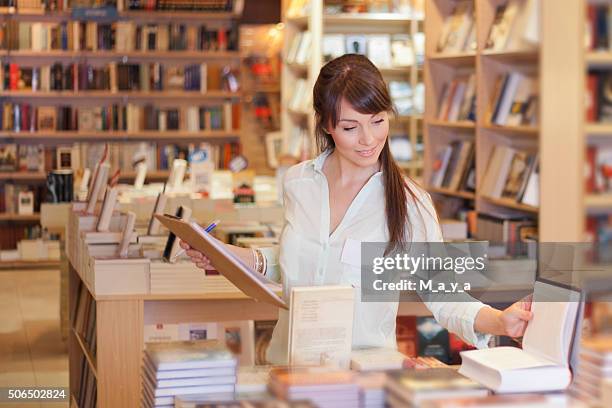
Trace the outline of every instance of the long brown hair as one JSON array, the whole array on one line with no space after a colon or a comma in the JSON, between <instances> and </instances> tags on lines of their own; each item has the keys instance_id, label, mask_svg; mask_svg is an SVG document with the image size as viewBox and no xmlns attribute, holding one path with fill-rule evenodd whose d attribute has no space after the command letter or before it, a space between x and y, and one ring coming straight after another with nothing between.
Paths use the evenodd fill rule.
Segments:
<instances>
[{"instance_id":1,"label":"long brown hair","mask_svg":"<svg viewBox=\"0 0 612 408\"><path fill-rule=\"evenodd\" d=\"M317 146L320 152L335 148L335 144L331 135L325 130L329 127L335 128L339 120L341 103L342 99L349 103L355 110L363 114L377 114L381 112L395 112L387 86L381 74L374 64L365 57L357 54L347 54L329 62L322 67L313 90L313 101L316 122L315 135ZM409 225L407 203L409 194L413 202L417 199L415 194L407 183L401 171L392 156L387 138L381 153L380 157L385 193L385 206L389 236L389 243L386 250L387 254L396 249L401 249L405 247L406 226Z\"/></svg>"}]
</instances>

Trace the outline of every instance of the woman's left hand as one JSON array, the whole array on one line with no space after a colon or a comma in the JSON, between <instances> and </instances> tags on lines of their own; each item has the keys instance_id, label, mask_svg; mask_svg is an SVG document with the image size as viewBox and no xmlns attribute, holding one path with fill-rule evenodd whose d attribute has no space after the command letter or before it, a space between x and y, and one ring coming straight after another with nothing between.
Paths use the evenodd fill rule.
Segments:
<instances>
[{"instance_id":1,"label":"woman's left hand","mask_svg":"<svg viewBox=\"0 0 612 408\"><path fill-rule=\"evenodd\" d=\"M532 319L533 315L531 311L532 296L530 295L513 304L507 308L499 315L500 323L506 336L509 336L514 338L523 336L528 323Z\"/></svg>"}]
</instances>

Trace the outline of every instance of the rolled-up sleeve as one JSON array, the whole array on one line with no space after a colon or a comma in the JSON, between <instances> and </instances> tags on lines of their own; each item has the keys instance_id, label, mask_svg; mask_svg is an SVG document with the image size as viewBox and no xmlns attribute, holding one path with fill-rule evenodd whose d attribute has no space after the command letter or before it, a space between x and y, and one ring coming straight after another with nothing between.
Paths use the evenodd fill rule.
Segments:
<instances>
[{"instance_id":1,"label":"rolled-up sleeve","mask_svg":"<svg viewBox=\"0 0 612 408\"><path fill-rule=\"evenodd\" d=\"M492 335L476 332L474 328L475 320L478 313L482 308L491 308L488 306L467 294L452 294L452 301L445 300L449 297L442 294L436 295L428 294L424 303L431 312L436 320L449 331L457 335L466 342L480 349L487 347ZM422 213L425 223L427 242L442 242L443 238L437 215L430 196L426 193L422 200L427 211Z\"/></svg>"}]
</instances>

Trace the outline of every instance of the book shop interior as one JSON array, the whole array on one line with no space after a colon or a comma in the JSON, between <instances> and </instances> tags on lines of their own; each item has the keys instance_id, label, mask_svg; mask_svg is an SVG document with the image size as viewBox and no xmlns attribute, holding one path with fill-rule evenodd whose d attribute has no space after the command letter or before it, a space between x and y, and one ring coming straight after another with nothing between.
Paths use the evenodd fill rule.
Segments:
<instances>
[{"instance_id":1,"label":"book shop interior","mask_svg":"<svg viewBox=\"0 0 612 408\"><path fill-rule=\"evenodd\" d=\"M612 0L0 0L0 408L341 407L512 408L612 407Z\"/></svg>"}]
</instances>

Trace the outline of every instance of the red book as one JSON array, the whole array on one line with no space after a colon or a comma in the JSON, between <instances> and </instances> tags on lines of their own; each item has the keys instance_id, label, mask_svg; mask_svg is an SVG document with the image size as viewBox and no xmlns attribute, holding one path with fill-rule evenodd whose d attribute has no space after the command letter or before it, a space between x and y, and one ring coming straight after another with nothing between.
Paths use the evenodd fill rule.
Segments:
<instances>
[{"instance_id":1,"label":"red book","mask_svg":"<svg viewBox=\"0 0 612 408\"><path fill-rule=\"evenodd\" d=\"M219 28L217 37L218 41L218 50L223 51L227 50L227 36L226 32L224 28Z\"/></svg>"},{"instance_id":2,"label":"red book","mask_svg":"<svg viewBox=\"0 0 612 408\"><path fill-rule=\"evenodd\" d=\"M597 93L599 78L596 74L589 74L587 78L587 105L586 118L587 122L596 122L598 119L598 100Z\"/></svg>"},{"instance_id":3,"label":"red book","mask_svg":"<svg viewBox=\"0 0 612 408\"><path fill-rule=\"evenodd\" d=\"M595 169L596 169L595 165L597 149L595 146L589 146L587 149L587 173L585 178L586 180L586 192L589 193L595 192L596 187L595 178Z\"/></svg>"},{"instance_id":4,"label":"red book","mask_svg":"<svg viewBox=\"0 0 612 408\"><path fill-rule=\"evenodd\" d=\"M18 88L19 76L19 68L17 64L10 64L9 67L9 89L12 90L17 90Z\"/></svg>"},{"instance_id":5,"label":"red book","mask_svg":"<svg viewBox=\"0 0 612 408\"><path fill-rule=\"evenodd\" d=\"M589 39L588 50L594 50L597 37L596 18L596 6L590 3L587 7L587 23L588 29Z\"/></svg>"},{"instance_id":6,"label":"red book","mask_svg":"<svg viewBox=\"0 0 612 408\"><path fill-rule=\"evenodd\" d=\"M29 116L30 112L29 105L25 104L21 104L21 114L20 118L21 120L20 127L22 131L29 131Z\"/></svg>"}]
</instances>

